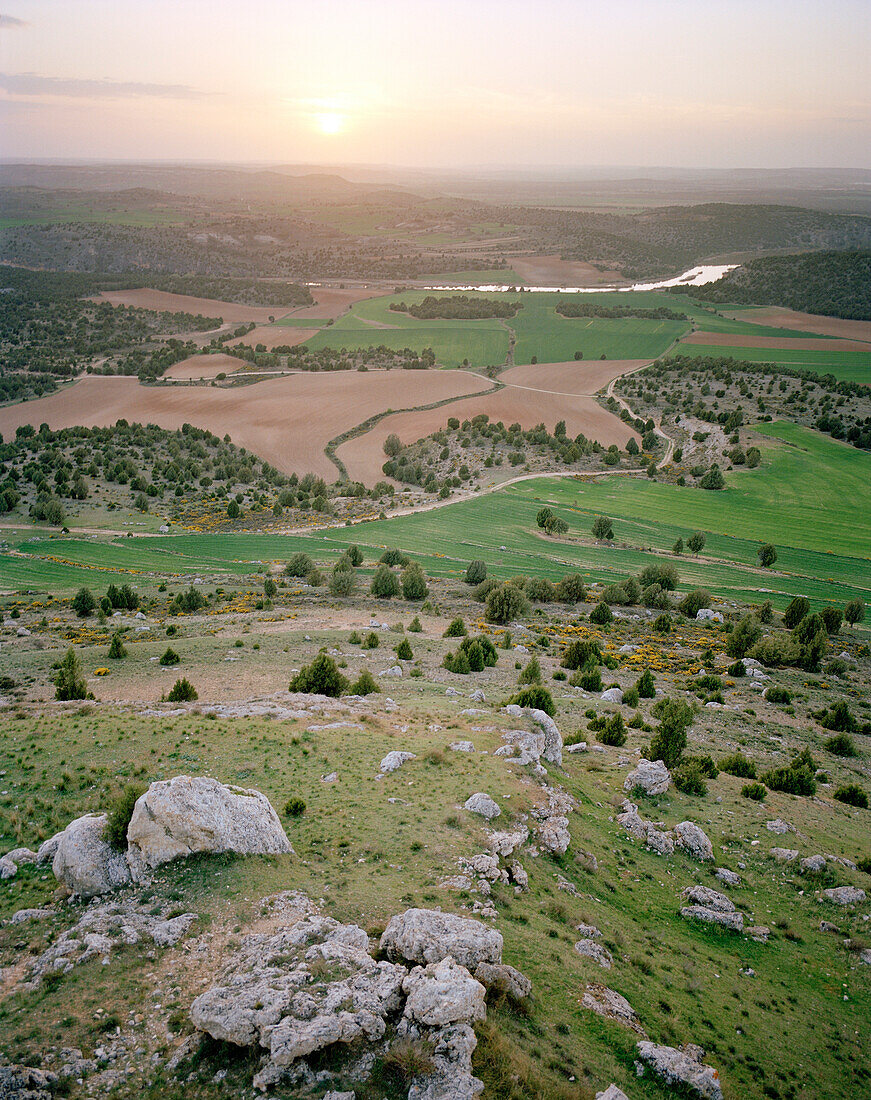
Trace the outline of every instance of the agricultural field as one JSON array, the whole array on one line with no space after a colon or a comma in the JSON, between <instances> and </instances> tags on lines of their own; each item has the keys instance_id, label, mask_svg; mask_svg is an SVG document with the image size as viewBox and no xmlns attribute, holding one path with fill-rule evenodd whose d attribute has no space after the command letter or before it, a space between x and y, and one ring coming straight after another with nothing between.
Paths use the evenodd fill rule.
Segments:
<instances>
[{"instance_id":1,"label":"agricultural field","mask_svg":"<svg viewBox=\"0 0 871 1100\"><path fill-rule=\"evenodd\" d=\"M830 374L839 380L871 385L871 349L860 351L833 350L829 352L820 350L809 350L782 346L778 348L753 346L735 347L731 345L726 353L736 359L762 363L770 363L797 369L808 370L820 375ZM677 350L682 354L692 357L705 357L711 354L711 348L692 343L682 342ZM800 345L803 341L795 340Z\"/></svg>"}]
</instances>

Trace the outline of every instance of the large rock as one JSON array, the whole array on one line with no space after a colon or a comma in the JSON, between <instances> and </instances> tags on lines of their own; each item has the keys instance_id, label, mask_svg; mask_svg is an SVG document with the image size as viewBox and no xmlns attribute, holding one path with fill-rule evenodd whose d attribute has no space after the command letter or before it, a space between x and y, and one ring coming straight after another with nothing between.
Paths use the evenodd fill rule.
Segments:
<instances>
[{"instance_id":1,"label":"large rock","mask_svg":"<svg viewBox=\"0 0 871 1100\"><path fill-rule=\"evenodd\" d=\"M595 1100L629 1100L626 1094L615 1084L611 1083L605 1090L596 1094Z\"/></svg>"},{"instance_id":2,"label":"large rock","mask_svg":"<svg viewBox=\"0 0 871 1100\"><path fill-rule=\"evenodd\" d=\"M574 944L575 951L582 956L587 957L598 963L604 969L611 969L613 960L609 951L594 939L582 939Z\"/></svg>"},{"instance_id":3,"label":"large rock","mask_svg":"<svg viewBox=\"0 0 871 1100\"><path fill-rule=\"evenodd\" d=\"M413 908L392 917L380 941L380 948L390 959L401 959L424 965L441 961L450 955L458 963L473 972L481 962L500 963L504 941L500 933L475 920L433 910Z\"/></svg>"},{"instance_id":4,"label":"large rock","mask_svg":"<svg viewBox=\"0 0 871 1100\"><path fill-rule=\"evenodd\" d=\"M708 861L713 860L713 850L711 841L699 826L689 821L684 821L675 826L676 843L688 853L691 857L700 861Z\"/></svg>"},{"instance_id":5,"label":"large rock","mask_svg":"<svg viewBox=\"0 0 871 1100\"><path fill-rule=\"evenodd\" d=\"M614 688L609 688L602 692L601 697L601 701L622 704L623 700L623 691L618 687Z\"/></svg>"},{"instance_id":6,"label":"large rock","mask_svg":"<svg viewBox=\"0 0 871 1100\"><path fill-rule=\"evenodd\" d=\"M439 962L413 969L403 982L403 990L407 996L404 1014L413 1021L424 1026L437 1027L459 1022L472 1023L486 1017L485 1000L486 991L483 984L472 977L466 968L457 964L450 955Z\"/></svg>"},{"instance_id":7,"label":"large rock","mask_svg":"<svg viewBox=\"0 0 871 1100\"><path fill-rule=\"evenodd\" d=\"M416 755L410 752L394 750L385 755L380 764L380 771L385 774L389 773L396 770L409 760L416 759Z\"/></svg>"},{"instance_id":8,"label":"large rock","mask_svg":"<svg viewBox=\"0 0 871 1100\"><path fill-rule=\"evenodd\" d=\"M632 1029L638 1034L646 1037L637 1015L629 1002L620 994L606 986L595 983L587 985L580 1002L582 1007L592 1011L608 1019L614 1020Z\"/></svg>"},{"instance_id":9,"label":"large rock","mask_svg":"<svg viewBox=\"0 0 871 1100\"><path fill-rule=\"evenodd\" d=\"M123 853L110 846L103 836L108 817L104 814L90 814L79 818L70 823L61 835L53 858L52 869L55 877L69 887L75 894L88 898L110 892L129 883L131 879L130 869Z\"/></svg>"},{"instance_id":10,"label":"large rock","mask_svg":"<svg viewBox=\"0 0 871 1100\"><path fill-rule=\"evenodd\" d=\"M775 847L770 850L770 856L777 861L783 863L787 863L792 862L798 858L799 854L798 850Z\"/></svg>"},{"instance_id":11,"label":"large rock","mask_svg":"<svg viewBox=\"0 0 871 1100\"><path fill-rule=\"evenodd\" d=\"M528 708L525 712L532 721L542 729L545 738L544 749L542 755L545 760L556 765L562 765L562 752L563 744L561 734L554 720L544 711L534 708Z\"/></svg>"},{"instance_id":12,"label":"large rock","mask_svg":"<svg viewBox=\"0 0 871 1100\"><path fill-rule=\"evenodd\" d=\"M531 980L514 968L507 964L497 964L482 962L475 970L474 977L490 991L507 996L510 1000L519 1001L525 999L531 994L532 986Z\"/></svg>"},{"instance_id":13,"label":"large rock","mask_svg":"<svg viewBox=\"0 0 871 1100\"><path fill-rule=\"evenodd\" d=\"M647 847L662 855L669 856L674 853L674 843L671 837L665 832L657 828L656 824L640 817L637 805L625 799L622 805L623 812L617 816L617 822L623 826L630 835L644 842Z\"/></svg>"},{"instance_id":14,"label":"large rock","mask_svg":"<svg viewBox=\"0 0 871 1100\"><path fill-rule=\"evenodd\" d=\"M866 895L864 890L851 886L843 886L834 888L823 890L823 897L836 904L843 905L847 905L856 904L865 901Z\"/></svg>"},{"instance_id":15,"label":"large rock","mask_svg":"<svg viewBox=\"0 0 871 1100\"><path fill-rule=\"evenodd\" d=\"M477 792L469 797L463 807L468 811L477 814L489 820L493 819L501 814L500 806L487 794L483 792Z\"/></svg>"},{"instance_id":16,"label":"large rock","mask_svg":"<svg viewBox=\"0 0 871 1100\"><path fill-rule=\"evenodd\" d=\"M51 1100L59 1078L54 1074L31 1067L13 1064L0 1066L0 1097L4 1100Z\"/></svg>"},{"instance_id":17,"label":"large rock","mask_svg":"<svg viewBox=\"0 0 871 1100\"><path fill-rule=\"evenodd\" d=\"M690 920L694 919L717 924L733 931L743 931L743 915L737 911L733 902L723 894L705 886L697 885L683 890L682 896L694 904L681 908L680 913L682 918Z\"/></svg>"},{"instance_id":18,"label":"large rock","mask_svg":"<svg viewBox=\"0 0 871 1100\"><path fill-rule=\"evenodd\" d=\"M670 784L670 773L662 760L650 761L641 757L636 768L627 775L624 781L624 790L630 792L637 787L644 791L648 795L658 795L663 794L667 791Z\"/></svg>"},{"instance_id":19,"label":"large rock","mask_svg":"<svg viewBox=\"0 0 871 1100\"><path fill-rule=\"evenodd\" d=\"M682 1086L691 1093L708 1100L722 1100L723 1095L718 1072L712 1067L703 1063L704 1050L689 1043L681 1049L658 1045L648 1041L640 1041L636 1047L641 1061L647 1065L670 1086Z\"/></svg>"},{"instance_id":20,"label":"large rock","mask_svg":"<svg viewBox=\"0 0 871 1100\"><path fill-rule=\"evenodd\" d=\"M151 869L177 858L200 852L235 852L243 854L271 854L292 852L292 848L276 813L266 797L258 791L223 785L212 778L179 776L169 780L156 782L137 800L127 832L129 861L138 878L145 869Z\"/></svg>"}]
</instances>

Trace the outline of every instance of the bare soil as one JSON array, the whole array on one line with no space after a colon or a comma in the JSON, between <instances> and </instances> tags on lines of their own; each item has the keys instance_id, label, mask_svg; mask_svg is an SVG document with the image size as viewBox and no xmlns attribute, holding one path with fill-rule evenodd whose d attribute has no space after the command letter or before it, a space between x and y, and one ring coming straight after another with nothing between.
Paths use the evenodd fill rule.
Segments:
<instances>
[{"instance_id":1,"label":"bare soil","mask_svg":"<svg viewBox=\"0 0 871 1100\"><path fill-rule=\"evenodd\" d=\"M235 346L241 344L254 347L262 343L268 351L279 346L295 346L304 342L319 331L317 328L308 329L289 326L266 325L257 327L241 338L228 342L228 346Z\"/></svg>"},{"instance_id":2,"label":"bare soil","mask_svg":"<svg viewBox=\"0 0 871 1100\"><path fill-rule=\"evenodd\" d=\"M241 360L225 354L218 353L198 356L192 356L174 365L166 370L164 377L179 380L191 380L212 379L222 372L229 374L239 370L245 363Z\"/></svg>"},{"instance_id":3,"label":"bare soil","mask_svg":"<svg viewBox=\"0 0 871 1100\"><path fill-rule=\"evenodd\" d=\"M838 337L848 340L871 342L871 321L852 320L836 318L793 311L782 307L765 307L736 311L723 311L724 316L765 326L783 328Z\"/></svg>"},{"instance_id":4,"label":"bare soil","mask_svg":"<svg viewBox=\"0 0 871 1100\"><path fill-rule=\"evenodd\" d=\"M527 285L556 286L585 286L611 285L625 281L620 272L612 270L601 271L588 263L562 260L559 256L538 255L511 259L511 267Z\"/></svg>"},{"instance_id":5,"label":"bare soil","mask_svg":"<svg viewBox=\"0 0 871 1100\"><path fill-rule=\"evenodd\" d=\"M76 425L111 427L120 417L173 430L188 422L222 436L228 433L235 444L246 448L284 472L312 473L334 481L337 471L322 451L329 440L385 408L419 405L471 393L482 388L481 378L458 371L371 371L357 372L302 373L269 379L241 388L157 386L141 386L136 378L87 376L59 392L40 399L0 408L0 431L5 439L13 436L18 425L47 423L52 430ZM380 476L381 457L374 481Z\"/></svg>"},{"instance_id":6,"label":"bare soil","mask_svg":"<svg viewBox=\"0 0 871 1100\"><path fill-rule=\"evenodd\" d=\"M315 304L291 311L294 317L318 319L335 319L347 311L355 302L374 297L383 296L386 291L382 288L361 288L345 289L330 287L309 287L310 292L315 299Z\"/></svg>"},{"instance_id":7,"label":"bare soil","mask_svg":"<svg viewBox=\"0 0 871 1100\"><path fill-rule=\"evenodd\" d=\"M531 365L518 365L499 374L499 381L507 385L529 387L541 390L578 395L592 395L604 388L614 379L648 365L651 359L634 360L602 360L576 361Z\"/></svg>"},{"instance_id":8,"label":"bare soil","mask_svg":"<svg viewBox=\"0 0 871 1100\"><path fill-rule=\"evenodd\" d=\"M270 318L284 316L289 312L287 307L277 306L259 307L160 291L147 288L139 288L110 292L104 291L93 297L93 301L107 301L116 306L130 306L154 311L183 312L211 317L221 317L225 323L238 323L252 321L268 323Z\"/></svg>"},{"instance_id":9,"label":"bare soil","mask_svg":"<svg viewBox=\"0 0 871 1100\"><path fill-rule=\"evenodd\" d=\"M860 342L844 339L834 339L790 337L773 337L728 333L696 331L685 336L681 342L696 345L728 347L752 347L793 350L852 351L863 351L868 349Z\"/></svg>"}]
</instances>

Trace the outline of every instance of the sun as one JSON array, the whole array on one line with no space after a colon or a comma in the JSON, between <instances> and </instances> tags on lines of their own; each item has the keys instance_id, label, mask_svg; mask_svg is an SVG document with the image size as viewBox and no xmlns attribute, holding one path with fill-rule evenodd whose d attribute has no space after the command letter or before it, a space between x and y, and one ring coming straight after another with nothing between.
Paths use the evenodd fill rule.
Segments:
<instances>
[{"instance_id":1,"label":"sun","mask_svg":"<svg viewBox=\"0 0 871 1100\"><path fill-rule=\"evenodd\" d=\"M341 133L345 125L345 117L341 114L337 112L325 112L317 115L315 119L317 127L322 134L330 136Z\"/></svg>"}]
</instances>

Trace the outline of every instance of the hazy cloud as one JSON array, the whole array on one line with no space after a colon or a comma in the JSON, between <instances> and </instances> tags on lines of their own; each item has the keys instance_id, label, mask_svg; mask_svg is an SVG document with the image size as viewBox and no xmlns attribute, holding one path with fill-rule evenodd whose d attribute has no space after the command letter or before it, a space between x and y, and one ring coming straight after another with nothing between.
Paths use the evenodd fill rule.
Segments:
<instances>
[{"instance_id":1,"label":"hazy cloud","mask_svg":"<svg viewBox=\"0 0 871 1100\"><path fill-rule=\"evenodd\" d=\"M26 21L10 15L0 14L0 29L21 28L28 25Z\"/></svg>"},{"instance_id":2,"label":"hazy cloud","mask_svg":"<svg viewBox=\"0 0 871 1100\"><path fill-rule=\"evenodd\" d=\"M198 98L205 94L187 85L146 83L85 79L67 79L43 76L32 73L10 74L0 72L0 88L11 95L20 96L48 96L68 98L80 98L125 99L145 97L188 100Z\"/></svg>"}]
</instances>

